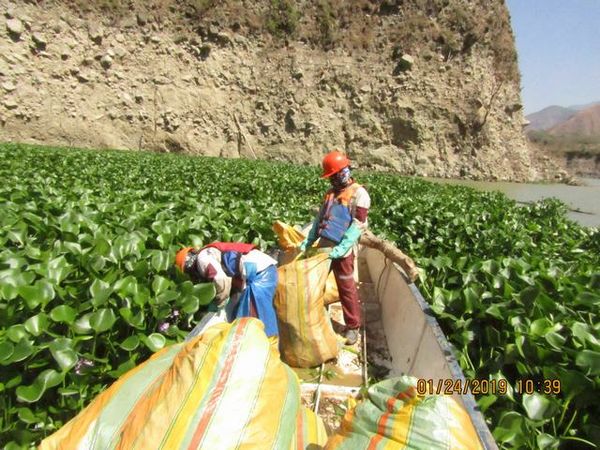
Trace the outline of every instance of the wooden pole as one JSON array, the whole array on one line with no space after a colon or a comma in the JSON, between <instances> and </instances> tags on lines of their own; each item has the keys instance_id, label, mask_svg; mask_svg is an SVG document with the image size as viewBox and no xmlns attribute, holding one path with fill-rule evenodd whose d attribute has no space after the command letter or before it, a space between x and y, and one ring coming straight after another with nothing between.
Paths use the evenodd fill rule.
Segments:
<instances>
[{"instance_id":1,"label":"wooden pole","mask_svg":"<svg viewBox=\"0 0 600 450\"><path fill-rule=\"evenodd\" d=\"M235 113L232 113L234 120L238 130L239 135L241 136L246 144L249 148L254 158L254 159L258 159L249 141L244 133Z\"/></svg>"}]
</instances>

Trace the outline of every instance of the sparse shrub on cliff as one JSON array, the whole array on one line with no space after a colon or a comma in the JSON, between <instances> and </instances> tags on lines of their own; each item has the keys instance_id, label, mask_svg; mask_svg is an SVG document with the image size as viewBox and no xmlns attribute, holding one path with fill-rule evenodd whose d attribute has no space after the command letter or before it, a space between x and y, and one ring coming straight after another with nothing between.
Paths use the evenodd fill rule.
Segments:
<instances>
[{"instance_id":1,"label":"sparse shrub on cliff","mask_svg":"<svg viewBox=\"0 0 600 450\"><path fill-rule=\"evenodd\" d=\"M288 36L294 36L297 29L300 17L300 13L296 7L294 1L290 0L271 0L266 23L267 30L272 34L279 37Z\"/></svg>"},{"instance_id":2,"label":"sparse shrub on cliff","mask_svg":"<svg viewBox=\"0 0 600 450\"><path fill-rule=\"evenodd\" d=\"M196 16L201 16L216 5L217 1L213 0L187 0L188 5L192 8Z\"/></svg>"},{"instance_id":3,"label":"sparse shrub on cliff","mask_svg":"<svg viewBox=\"0 0 600 450\"><path fill-rule=\"evenodd\" d=\"M441 12L440 16L441 30L440 34L443 39L444 48L445 52L457 54L460 53L467 54L476 43L482 41L484 37L484 32L482 24L475 14L464 5L459 3L453 3L444 8Z\"/></svg>"},{"instance_id":4,"label":"sparse shrub on cliff","mask_svg":"<svg viewBox=\"0 0 600 450\"><path fill-rule=\"evenodd\" d=\"M337 47L348 49L369 49L373 41L375 35L373 31L377 6L371 0L358 0L351 2L346 2L342 0L321 0L311 3L315 6L307 5L306 17L314 17L314 21L308 20L303 25L300 35L302 39L326 50L330 50Z\"/></svg>"},{"instance_id":5,"label":"sparse shrub on cliff","mask_svg":"<svg viewBox=\"0 0 600 450\"><path fill-rule=\"evenodd\" d=\"M64 0L58 3L64 3L72 9L80 13L89 13L95 11L100 11L106 14L117 16L128 10L131 6L127 0L96 0L92 1L84 0ZM36 3L43 3L43 1L39 1Z\"/></svg>"},{"instance_id":6,"label":"sparse shrub on cliff","mask_svg":"<svg viewBox=\"0 0 600 450\"><path fill-rule=\"evenodd\" d=\"M330 0L320 0L317 6L317 13L316 18L320 35L320 40L324 48L328 48L334 45L336 41L336 15Z\"/></svg>"},{"instance_id":7,"label":"sparse shrub on cliff","mask_svg":"<svg viewBox=\"0 0 600 450\"><path fill-rule=\"evenodd\" d=\"M405 11L397 29L389 38L397 45L400 45L404 53L418 53L427 48L432 48L431 44L438 40L440 36L440 31L438 26L434 20L424 15L421 11L415 10Z\"/></svg>"},{"instance_id":8,"label":"sparse shrub on cliff","mask_svg":"<svg viewBox=\"0 0 600 450\"><path fill-rule=\"evenodd\" d=\"M518 69L518 61L508 11L503 2L497 3L492 3L487 11L488 13L485 20L486 44L491 50L494 57L496 72L496 76L520 83L520 73Z\"/></svg>"},{"instance_id":9,"label":"sparse shrub on cliff","mask_svg":"<svg viewBox=\"0 0 600 450\"><path fill-rule=\"evenodd\" d=\"M482 44L493 56L498 77L519 82L516 53L507 9L503 0L490 2L485 0L354 0L350 2L339 0L298 1L294 0L222 0L152 0L144 3L139 0L54 0L70 6L79 13L100 11L116 20L142 10L153 11L156 21L170 15L175 21L178 13L196 26L201 22L215 22L225 28L232 28L238 32L259 35L266 32L278 38L298 38L317 47L329 50L336 48L366 50L385 41L401 45L405 51L415 53L423 51L442 55L446 61L468 54L475 45ZM396 24L378 36L376 32L383 20Z\"/></svg>"},{"instance_id":10,"label":"sparse shrub on cliff","mask_svg":"<svg viewBox=\"0 0 600 450\"><path fill-rule=\"evenodd\" d=\"M400 44L407 52L435 51L443 56L446 61L458 56L469 54L474 46L479 44L489 49L494 59L496 75L499 80L519 81L516 52L507 9L503 1L493 2L469 2L442 0L415 0L407 2L389 0L381 3L376 14L387 16L395 14L401 18L400 26L390 37L393 42Z\"/></svg>"}]
</instances>

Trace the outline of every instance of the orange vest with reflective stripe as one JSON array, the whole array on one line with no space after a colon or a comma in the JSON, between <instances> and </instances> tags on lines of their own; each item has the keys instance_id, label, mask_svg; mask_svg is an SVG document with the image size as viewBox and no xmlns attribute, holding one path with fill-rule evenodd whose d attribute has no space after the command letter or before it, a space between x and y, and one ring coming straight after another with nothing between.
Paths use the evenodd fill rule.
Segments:
<instances>
[{"instance_id":1,"label":"orange vest with reflective stripe","mask_svg":"<svg viewBox=\"0 0 600 450\"><path fill-rule=\"evenodd\" d=\"M340 191L336 193L332 188L326 193L323 206L320 211L318 237L323 237L337 244L342 240L345 233L352 223L353 218L351 208L351 200L355 197L357 190L363 186L355 182Z\"/></svg>"}]
</instances>

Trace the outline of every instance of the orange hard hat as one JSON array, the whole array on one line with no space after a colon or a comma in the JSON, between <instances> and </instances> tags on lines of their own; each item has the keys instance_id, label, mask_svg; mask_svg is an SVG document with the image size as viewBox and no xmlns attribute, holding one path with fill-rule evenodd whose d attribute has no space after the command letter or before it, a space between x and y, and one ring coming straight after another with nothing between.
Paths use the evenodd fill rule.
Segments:
<instances>
[{"instance_id":1,"label":"orange hard hat","mask_svg":"<svg viewBox=\"0 0 600 450\"><path fill-rule=\"evenodd\" d=\"M191 247L187 247L178 251L175 258L175 265L183 272L185 272L185 263L189 252L195 248Z\"/></svg>"},{"instance_id":2,"label":"orange hard hat","mask_svg":"<svg viewBox=\"0 0 600 450\"><path fill-rule=\"evenodd\" d=\"M321 178L327 178L333 175L346 167L350 166L350 161L345 154L338 151L332 151L326 155L323 159L322 163L323 171Z\"/></svg>"}]
</instances>

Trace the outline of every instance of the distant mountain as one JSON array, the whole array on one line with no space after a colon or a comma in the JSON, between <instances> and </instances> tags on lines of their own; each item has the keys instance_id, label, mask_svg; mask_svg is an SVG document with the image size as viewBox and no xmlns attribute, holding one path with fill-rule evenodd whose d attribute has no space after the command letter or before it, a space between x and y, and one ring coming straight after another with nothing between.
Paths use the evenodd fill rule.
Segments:
<instances>
[{"instance_id":1,"label":"distant mountain","mask_svg":"<svg viewBox=\"0 0 600 450\"><path fill-rule=\"evenodd\" d=\"M577 111L573 109L554 105L545 108L540 111L527 115L526 118L529 122L526 130L547 130L561 123L566 121L576 114Z\"/></svg>"},{"instance_id":2,"label":"distant mountain","mask_svg":"<svg viewBox=\"0 0 600 450\"><path fill-rule=\"evenodd\" d=\"M548 130L549 134L556 136L565 135L569 134L590 137L600 137L600 104L596 104L573 114L568 120L567 120L554 126Z\"/></svg>"},{"instance_id":3,"label":"distant mountain","mask_svg":"<svg viewBox=\"0 0 600 450\"><path fill-rule=\"evenodd\" d=\"M566 108L558 106L552 106L535 113L525 116L531 121L531 125L527 127L526 134L529 140L543 152L563 160L565 166L578 176L600 178L600 101L584 105L577 105ZM553 122L553 126L547 126Z\"/></svg>"},{"instance_id":4,"label":"distant mountain","mask_svg":"<svg viewBox=\"0 0 600 450\"><path fill-rule=\"evenodd\" d=\"M582 105L577 105L569 106L568 109L579 111L591 107L591 106L600 105L600 101L596 101L598 102L594 102Z\"/></svg>"}]
</instances>

